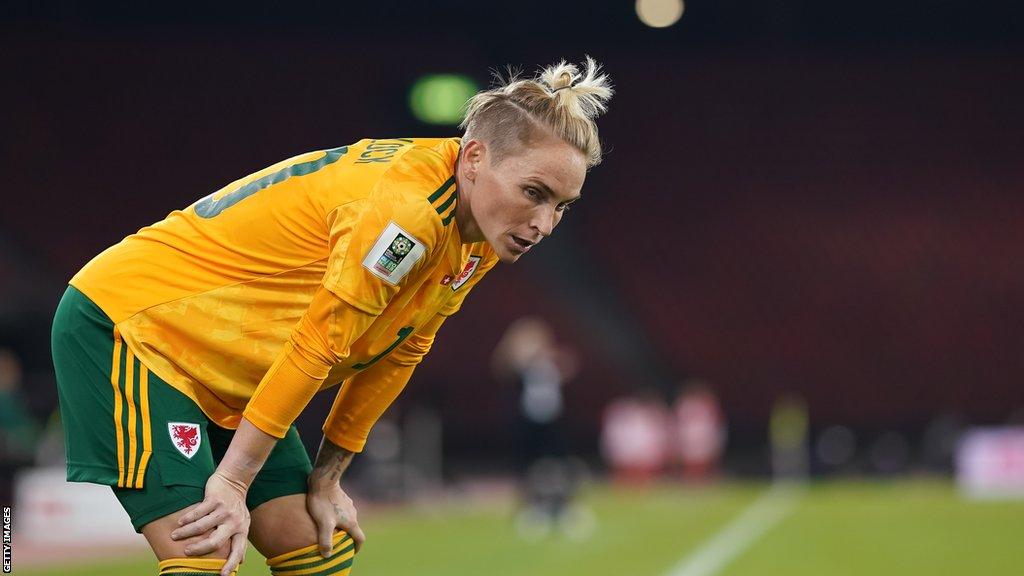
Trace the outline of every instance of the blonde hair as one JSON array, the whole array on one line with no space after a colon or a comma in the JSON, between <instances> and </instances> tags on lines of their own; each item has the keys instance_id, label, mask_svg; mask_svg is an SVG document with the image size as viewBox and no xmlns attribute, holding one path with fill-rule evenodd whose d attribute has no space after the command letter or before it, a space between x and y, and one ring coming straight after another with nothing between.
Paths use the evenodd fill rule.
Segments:
<instances>
[{"instance_id":1,"label":"blonde hair","mask_svg":"<svg viewBox=\"0 0 1024 576\"><path fill-rule=\"evenodd\" d=\"M543 69L534 79L520 79L516 73L510 73L507 79L497 77L497 85L491 89L477 93L468 103L466 115L459 127L465 129L465 139L475 138L482 140L491 147L494 163L500 162L506 155L540 138L546 131L575 147L586 157L588 169L600 163L602 152L595 120L605 110L613 91L609 78L594 59L587 56L583 71L575 65L563 61Z\"/></svg>"}]
</instances>

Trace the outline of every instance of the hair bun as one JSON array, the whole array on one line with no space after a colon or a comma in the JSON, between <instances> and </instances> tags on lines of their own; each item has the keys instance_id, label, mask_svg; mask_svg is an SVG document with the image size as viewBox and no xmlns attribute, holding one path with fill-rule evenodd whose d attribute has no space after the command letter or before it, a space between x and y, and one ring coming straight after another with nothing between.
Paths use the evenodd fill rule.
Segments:
<instances>
[{"instance_id":1,"label":"hair bun","mask_svg":"<svg viewBox=\"0 0 1024 576\"><path fill-rule=\"evenodd\" d=\"M553 93L566 88L572 88L575 82L575 76L567 71L563 71L554 81L548 83ZM563 60L562 64L564 64Z\"/></svg>"},{"instance_id":2,"label":"hair bun","mask_svg":"<svg viewBox=\"0 0 1024 576\"><path fill-rule=\"evenodd\" d=\"M511 69L507 80L497 76L497 85L474 96L467 105L466 115L460 126L466 130L466 136L481 138L493 145L499 156L528 140L528 133L538 125L546 127L551 133L574 146L586 156L588 168L601 162L601 147L594 119L607 110L607 103L613 93L610 80L595 60L587 55L585 62L579 67L564 60L542 69L533 79L524 79Z\"/></svg>"},{"instance_id":3,"label":"hair bun","mask_svg":"<svg viewBox=\"0 0 1024 576\"><path fill-rule=\"evenodd\" d=\"M536 80L551 88L552 95L564 88L571 88L569 93L557 99L557 106L569 106L571 115L593 120L607 109L607 102L613 92L609 79L602 71L600 66L591 56L586 56L582 71L575 65L563 60L542 70Z\"/></svg>"}]
</instances>

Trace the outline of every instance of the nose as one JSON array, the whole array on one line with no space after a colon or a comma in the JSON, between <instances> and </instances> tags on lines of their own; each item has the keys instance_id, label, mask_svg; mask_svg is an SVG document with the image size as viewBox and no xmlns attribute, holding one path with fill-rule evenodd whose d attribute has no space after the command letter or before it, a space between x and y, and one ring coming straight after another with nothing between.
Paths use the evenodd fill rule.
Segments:
<instances>
[{"instance_id":1,"label":"nose","mask_svg":"<svg viewBox=\"0 0 1024 576\"><path fill-rule=\"evenodd\" d=\"M552 206L544 206L535 211L531 223L531 228L543 237L549 236L552 232L554 227L557 223L558 219L557 211Z\"/></svg>"}]
</instances>

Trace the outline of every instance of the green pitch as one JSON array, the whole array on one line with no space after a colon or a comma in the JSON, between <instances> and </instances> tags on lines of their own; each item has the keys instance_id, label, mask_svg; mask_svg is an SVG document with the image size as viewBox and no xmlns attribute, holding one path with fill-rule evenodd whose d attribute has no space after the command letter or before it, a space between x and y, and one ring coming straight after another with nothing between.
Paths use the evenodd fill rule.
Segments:
<instances>
[{"instance_id":1,"label":"green pitch","mask_svg":"<svg viewBox=\"0 0 1024 576\"><path fill-rule=\"evenodd\" d=\"M578 542L557 533L545 541L530 543L519 538L512 526L512 510L509 502L463 503L367 512L361 518L369 540L353 567L355 576L445 576L598 575L665 576L737 519L765 492L762 485L730 485L718 488L695 489L666 486L644 490L618 491L607 488L591 489L583 499L596 515L597 524L590 538ZM1024 502L974 502L961 499L950 484L924 481L904 481L888 483L825 483L812 485L784 516L742 550L717 573L730 576L871 575L929 576L974 574L1020 574L1024 568L1024 547L1019 543L1024 530ZM81 576L155 575L155 563L144 556L90 566L75 565L74 574ZM269 575L258 552L251 550L239 576ZM50 570L19 570L15 562L15 573L30 576L54 576L68 574L67 567Z\"/></svg>"}]
</instances>

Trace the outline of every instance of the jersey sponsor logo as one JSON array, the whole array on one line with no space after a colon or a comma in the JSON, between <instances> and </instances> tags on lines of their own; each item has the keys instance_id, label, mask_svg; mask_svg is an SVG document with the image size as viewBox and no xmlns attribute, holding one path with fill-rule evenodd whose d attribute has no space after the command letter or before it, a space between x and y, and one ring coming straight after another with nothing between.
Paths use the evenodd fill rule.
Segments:
<instances>
[{"instance_id":1,"label":"jersey sponsor logo","mask_svg":"<svg viewBox=\"0 0 1024 576\"><path fill-rule=\"evenodd\" d=\"M198 450L201 444L201 432L199 424L179 422L169 422L168 426L170 437L175 448L188 459L192 458Z\"/></svg>"},{"instance_id":2,"label":"jersey sponsor logo","mask_svg":"<svg viewBox=\"0 0 1024 576\"><path fill-rule=\"evenodd\" d=\"M361 264L374 275L391 284L396 285L405 277L412 268L424 255L426 251L424 244L392 221L387 226L371 248Z\"/></svg>"},{"instance_id":3,"label":"jersey sponsor logo","mask_svg":"<svg viewBox=\"0 0 1024 576\"><path fill-rule=\"evenodd\" d=\"M452 282L451 287L453 291L456 290L469 280L475 272L481 260L481 256L470 256L463 270L456 279Z\"/></svg>"}]
</instances>

